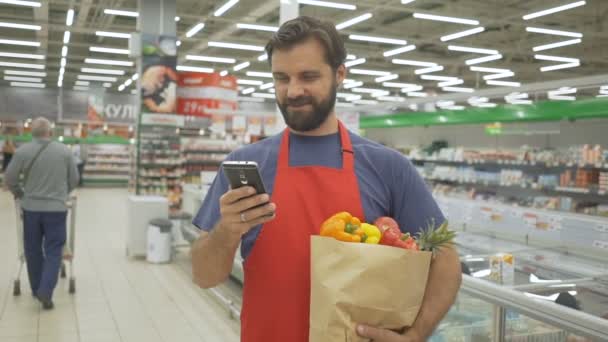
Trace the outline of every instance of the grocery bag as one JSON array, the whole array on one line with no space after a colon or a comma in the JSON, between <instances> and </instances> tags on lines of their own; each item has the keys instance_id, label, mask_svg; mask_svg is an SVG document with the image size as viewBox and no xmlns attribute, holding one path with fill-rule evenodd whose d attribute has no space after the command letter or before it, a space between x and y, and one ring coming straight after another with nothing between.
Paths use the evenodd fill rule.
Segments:
<instances>
[{"instance_id":1,"label":"grocery bag","mask_svg":"<svg viewBox=\"0 0 608 342\"><path fill-rule=\"evenodd\" d=\"M427 283L432 253L424 251L414 251L380 245L342 242L329 237L311 236L311 290L309 342L355 342L369 340L358 336L355 330L357 324L365 324L371 326L399 331L413 324L421 306Z\"/></svg>"}]
</instances>

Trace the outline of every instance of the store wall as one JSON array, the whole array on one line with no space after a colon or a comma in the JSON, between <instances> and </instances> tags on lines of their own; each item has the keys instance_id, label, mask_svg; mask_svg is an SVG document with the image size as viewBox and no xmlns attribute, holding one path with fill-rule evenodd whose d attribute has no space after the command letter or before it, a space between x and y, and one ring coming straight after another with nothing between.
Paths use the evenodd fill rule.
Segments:
<instances>
[{"instance_id":1,"label":"store wall","mask_svg":"<svg viewBox=\"0 0 608 342\"><path fill-rule=\"evenodd\" d=\"M510 124L503 125L503 130L535 132L559 131L559 134L539 134L527 135L521 134L513 135L491 136L485 134L485 125L455 125L420 127L371 129L366 129L366 137L384 144L397 147L419 145L427 145L435 140L446 139L450 146L479 147L496 148L494 147L516 149L526 144L531 146L542 147L566 148L573 145L588 144L599 144L603 146L608 146L608 119L593 119L591 120L580 120L576 122L554 122Z\"/></svg>"}]
</instances>

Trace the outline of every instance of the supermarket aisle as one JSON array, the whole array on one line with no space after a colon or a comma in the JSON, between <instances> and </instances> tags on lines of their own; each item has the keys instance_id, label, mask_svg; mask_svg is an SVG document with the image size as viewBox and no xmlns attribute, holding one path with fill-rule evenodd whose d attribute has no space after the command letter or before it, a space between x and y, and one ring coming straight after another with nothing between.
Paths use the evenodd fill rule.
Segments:
<instances>
[{"instance_id":1,"label":"supermarket aisle","mask_svg":"<svg viewBox=\"0 0 608 342\"><path fill-rule=\"evenodd\" d=\"M127 194L125 190L106 189L100 190L85 189L80 191L77 216L76 269L77 293L73 295L68 294L66 281L61 279L55 295L55 310L43 312L31 296L27 283L22 284L23 293L21 297L12 297L12 278L16 268L16 241L14 208L11 197L5 191L0 193L0 340L4 342L84 342L101 341L105 342L218 341L238 341L239 323L229 319L225 309L219 306L209 295L192 284L187 269L182 266L188 262L187 250L179 254L179 263L167 265L152 265L140 260L133 260L125 258L124 235L126 216L125 202ZM24 272L21 282L28 282Z\"/></svg>"}]
</instances>

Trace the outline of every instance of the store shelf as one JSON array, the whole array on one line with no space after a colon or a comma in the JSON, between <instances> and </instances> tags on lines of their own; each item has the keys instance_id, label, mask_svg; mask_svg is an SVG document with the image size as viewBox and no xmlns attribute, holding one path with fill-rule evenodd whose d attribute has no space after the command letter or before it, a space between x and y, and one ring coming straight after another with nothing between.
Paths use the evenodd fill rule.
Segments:
<instances>
[{"instance_id":1,"label":"store shelf","mask_svg":"<svg viewBox=\"0 0 608 342\"><path fill-rule=\"evenodd\" d=\"M475 160L457 161L434 159L410 159L414 164L427 163L431 163L444 165L463 166L483 166L501 168L505 167L505 166L517 168L534 169L561 169L572 168L593 169L608 170L608 163L604 164L603 163L593 164L559 163L512 160L499 160L495 161L481 160Z\"/></svg>"},{"instance_id":2,"label":"store shelf","mask_svg":"<svg viewBox=\"0 0 608 342\"><path fill-rule=\"evenodd\" d=\"M208 154L212 153L217 154L228 154L232 152L234 150L216 149L211 149L209 150L184 150L183 153L186 154Z\"/></svg>"}]
</instances>

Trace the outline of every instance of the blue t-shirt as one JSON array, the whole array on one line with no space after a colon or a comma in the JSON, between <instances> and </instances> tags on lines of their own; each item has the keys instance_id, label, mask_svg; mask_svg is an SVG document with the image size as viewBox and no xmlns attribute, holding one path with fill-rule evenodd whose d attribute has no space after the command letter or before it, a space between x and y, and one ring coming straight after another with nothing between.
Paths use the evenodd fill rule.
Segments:
<instances>
[{"instance_id":1,"label":"blue t-shirt","mask_svg":"<svg viewBox=\"0 0 608 342\"><path fill-rule=\"evenodd\" d=\"M355 159L355 171L358 181L359 189L366 222L374 222L378 217L385 216L393 217L399 224L402 231L414 234L432 222L437 225L443 223L444 218L425 183L409 160L398 152L349 132L353 147ZM313 137L290 134L289 166L320 166L336 168L342 168L341 144L339 133L325 136ZM281 133L256 143L234 150L226 160L256 161L267 191L271 196L274 189ZM193 220L193 224L207 232L214 228L220 217L219 200L222 195L229 190L229 183L220 169L210 188L199 211ZM248 256L262 227L257 225L242 237L241 254L244 259Z\"/></svg>"}]
</instances>

